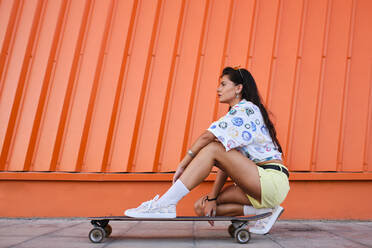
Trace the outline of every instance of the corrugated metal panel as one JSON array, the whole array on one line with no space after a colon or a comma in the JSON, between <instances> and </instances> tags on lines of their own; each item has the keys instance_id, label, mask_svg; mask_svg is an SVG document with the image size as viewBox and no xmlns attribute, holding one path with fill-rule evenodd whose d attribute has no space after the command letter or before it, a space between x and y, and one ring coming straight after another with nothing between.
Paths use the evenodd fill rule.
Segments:
<instances>
[{"instance_id":1,"label":"corrugated metal panel","mask_svg":"<svg viewBox=\"0 0 372 248\"><path fill-rule=\"evenodd\" d=\"M280 140L285 150L288 167L293 171L372 171L372 34L370 30L372 22L372 2L367 0L250 0L220 1L206 0L113 0L109 1L79 0L0 0L0 140L1 150L0 171L134 172L151 171L157 172L174 170L187 148L211 122L226 112L227 106L219 104L216 95L219 74L225 65L242 65L251 71L259 85L261 93L274 117Z\"/></svg>"}]
</instances>

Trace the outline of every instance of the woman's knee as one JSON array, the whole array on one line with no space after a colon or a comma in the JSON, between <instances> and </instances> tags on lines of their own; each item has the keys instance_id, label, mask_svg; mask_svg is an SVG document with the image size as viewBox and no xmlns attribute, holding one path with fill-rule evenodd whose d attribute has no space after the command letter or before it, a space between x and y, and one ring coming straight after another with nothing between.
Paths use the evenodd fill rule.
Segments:
<instances>
[{"instance_id":1,"label":"woman's knee","mask_svg":"<svg viewBox=\"0 0 372 248\"><path fill-rule=\"evenodd\" d=\"M225 150L223 146L220 142L214 141L210 143L203 148L202 151L206 152L210 152L215 154L215 153L223 151L225 151Z\"/></svg>"},{"instance_id":2,"label":"woman's knee","mask_svg":"<svg viewBox=\"0 0 372 248\"><path fill-rule=\"evenodd\" d=\"M196 214L196 215L201 216L203 215L203 208L202 204L203 198L202 196L201 198L197 200L194 204L194 210Z\"/></svg>"}]
</instances>

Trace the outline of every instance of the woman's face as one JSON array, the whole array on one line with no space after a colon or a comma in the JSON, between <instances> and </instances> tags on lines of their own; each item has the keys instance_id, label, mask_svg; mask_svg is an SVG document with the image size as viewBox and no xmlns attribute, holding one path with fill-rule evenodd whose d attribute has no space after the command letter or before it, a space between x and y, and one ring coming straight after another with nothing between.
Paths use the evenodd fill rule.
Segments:
<instances>
[{"instance_id":1,"label":"woman's face","mask_svg":"<svg viewBox=\"0 0 372 248\"><path fill-rule=\"evenodd\" d=\"M229 79L228 75L224 75L221 79L221 81L219 87L217 88L217 92L219 99L220 103L230 103L235 100L237 99L236 96L237 93L240 93L242 85L236 85Z\"/></svg>"}]
</instances>

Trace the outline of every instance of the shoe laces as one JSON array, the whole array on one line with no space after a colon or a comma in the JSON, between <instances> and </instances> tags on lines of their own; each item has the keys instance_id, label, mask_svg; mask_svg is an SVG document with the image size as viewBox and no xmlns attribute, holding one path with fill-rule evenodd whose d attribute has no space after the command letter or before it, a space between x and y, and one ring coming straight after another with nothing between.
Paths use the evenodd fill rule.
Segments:
<instances>
[{"instance_id":1,"label":"shoe laces","mask_svg":"<svg viewBox=\"0 0 372 248\"><path fill-rule=\"evenodd\" d=\"M264 229L268 223L270 218L271 217L266 217L266 218L258 220L256 222L254 226L255 228L260 229Z\"/></svg>"},{"instance_id":2,"label":"shoe laces","mask_svg":"<svg viewBox=\"0 0 372 248\"><path fill-rule=\"evenodd\" d=\"M159 196L160 195L156 195L153 199L142 203L138 208L139 209L144 209L148 210L149 209L153 206L154 202L156 202L158 200Z\"/></svg>"}]
</instances>

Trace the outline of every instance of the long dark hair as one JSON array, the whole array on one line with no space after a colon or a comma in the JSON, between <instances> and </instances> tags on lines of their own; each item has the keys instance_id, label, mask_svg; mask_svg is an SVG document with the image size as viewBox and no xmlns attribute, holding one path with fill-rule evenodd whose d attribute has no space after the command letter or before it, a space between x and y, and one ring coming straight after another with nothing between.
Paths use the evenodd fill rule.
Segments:
<instances>
[{"instance_id":1,"label":"long dark hair","mask_svg":"<svg viewBox=\"0 0 372 248\"><path fill-rule=\"evenodd\" d=\"M274 144L278 149L278 151L282 153L282 148L277 138L276 133L275 127L270 119L267 111L263 104L255 81L253 77L249 71L243 68L235 69L231 67L225 67L222 72L221 78L226 74L232 82L236 85L243 84L242 94L242 98L246 99L246 100L251 102L258 106L260 110L267 128Z\"/></svg>"}]
</instances>

